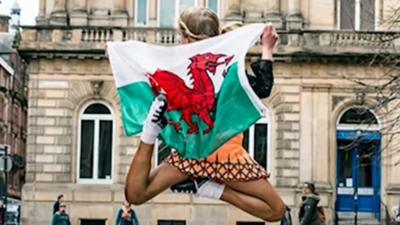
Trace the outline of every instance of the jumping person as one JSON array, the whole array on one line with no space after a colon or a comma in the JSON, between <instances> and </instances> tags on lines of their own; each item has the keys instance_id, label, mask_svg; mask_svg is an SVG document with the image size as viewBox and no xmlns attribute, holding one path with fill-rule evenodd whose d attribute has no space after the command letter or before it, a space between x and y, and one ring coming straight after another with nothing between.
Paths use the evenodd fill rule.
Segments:
<instances>
[{"instance_id":1,"label":"jumping person","mask_svg":"<svg viewBox=\"0 0 400 225\"><path fill-rule=\"evenodd\" d=\"M133 159L126 179L125 194L128 201L133 204L143 204L168 188L192 178L196 178L194 193L198 196L219 199L229 203L255 216L267 221L279 221L285 213L285 206L278 193L268 180L266 171L254 160L248 154L242 146L243 138L242 134L231 139L210 156L203 160L191 160L183 158L176 152L171 153L170 157L151 172L151 162L155 141L162 128L163 113L166 109L166 101L158 96L151 106L141 134L139 147ZM219 19L212 11L204 8L183 10L179 20L179 27L181 34L181 43L185 44L220 35ZM266 26L262 36L262 60L251 67L256 77L249 77L249 82L256 94L262 98L269 96L273 82L272 69L272 55L278 36L273 26ZM219 171L218 169L211 171L202 170L199 163L211 163L223 165L228 162L233 165L244 166L249 169L246 173L236 170Z\"/></svg>"}]
</instances>

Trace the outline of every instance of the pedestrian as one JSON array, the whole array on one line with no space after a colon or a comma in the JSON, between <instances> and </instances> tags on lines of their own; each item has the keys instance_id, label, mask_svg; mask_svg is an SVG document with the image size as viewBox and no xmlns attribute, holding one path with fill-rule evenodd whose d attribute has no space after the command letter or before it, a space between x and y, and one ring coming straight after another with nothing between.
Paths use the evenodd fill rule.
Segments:
<instances>
[{"instance_id":1,"label":"pedestrian","mask_svg":"<svg viewBox=\"0 0 400 225\"><path fill-rule=\"evenodd\" d=\"M135 204L141 204L151 199L166 189L174 185L188 180L195 181L196 185L187 185L197 196L218 199L229 203L255 216L267 221L279 221L285 214L285 205L276 190L268 180L268 174L256 161L251 158L243 147L243 135L241 134L231 139L209 157L203 160L193 160L184 158L176 152L172 153L167 161L165 161L151 173L151 162L155 141L162 128L160 125L166 108L167 103L160 98L156 98L151 106L141 134L141 141L131 164L126 181L125 191L128 202ZM219 20L216 14L207 8L184 9L179 20L179 28L181 35L181 44L187 44L219 35L220 31ZM257 89L264 89L259 96L263 98L268 97L273 83L272 70L272 55L278 36L274 26L266 25L262 37L262 57L254 72L256 76L252 81L248 78L251 87L258 96ZM237 164L249 169L250 173L241 173L245 170L234 170L222 171L228 164L232 166L232 161ZM206 170L200 168L223 168L211 171L216 177ZM212 165L217 164L221 166L201 166L205 163Z\"/></svg>"},{"instance_id":2,"label":"pedestrian","mask_svg":"<svg viewBox=\"0 0 400 225\"><path fill-rule=\"evenodd\" d=\"M300 224L301 225L322 225L323 223L320 217L320 213L318 209L318 204L320 200L320 198L316 192L315 191L315 187L314 183L310 182L305 182L303 185L302 202L300 206L299 216Z\"/></svg>"},{"instance_id":3,"label":"pedestrian","mask_svg":"<svg viewBox=\"0 0 400 225\"><path fill-rule=\"evenodd\" d=\"M63 194L59 194L61 195L58 195L57 199L54 204L53 207L53 214L54 214L59 211L60 205L60 204L63 200L63 196L64 198Z\"/></svg>"},{"instance_id":4,"label":"pedestrian","mask_svg":"<svg viewBox=\"0 0 400 225\"><path fill-rule=\"evenodd\" d=\"M139 221L134 210L131 208L131 204L129 202L125 201L124 201L122 206L118 211L115 225L140 225Z\"/></svg>"},{"instance_id":5,"label":"pedestrian","mask_svg":"<svg viewBox=\"0 0 400 225\"><path fill-rule=\"evenodd\" d=\"M59 205L59 211L53 214L52 219L51 225L71 225L70 221L69 216L66 211L66 204L63 202L62 201Z\"/></svg>"},{"instance_id":6,"label":"pedestrian","mask_svg":"<svg viewBox=\"0 0 400 225\"><path fill-rule=\"evenodd\" d=\"M6 209L2 201L0 201L0 225L6 224L5 223L5 215Z\"/></svg>"},{"instance_id":7,"label":"pedestrian","mask_svg":"<svg viewBox=\"0 0 400 225\"><path fill-rule=\"evenodd\" d=\"M21 205L18 205L17 212L17 219L18 225L22 222L20 222L21 216Z\"/></svg>"},{"instance_id":8,"label":"pedestrian","mask_svg":"<svg viewBox=\"0 0 400 225\"><path fill-rule=\"evenodd\" d=\"M399 200L399 204L392 207L391 212L391 216L392 224L395 225L400 225L400 202Z\"/></svg>"}]
</instances>

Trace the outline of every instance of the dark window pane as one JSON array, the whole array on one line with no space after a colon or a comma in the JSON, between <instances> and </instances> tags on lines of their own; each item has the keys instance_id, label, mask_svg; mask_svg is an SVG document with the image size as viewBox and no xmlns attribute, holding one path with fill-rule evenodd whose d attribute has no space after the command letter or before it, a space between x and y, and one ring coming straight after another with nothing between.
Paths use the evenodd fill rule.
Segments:
<instances>
[{"instance_id":1,"label":"dark window pane","mask_svg":"<svg viewBox=\"0 0 400 225\"><path fill-rule=\"evenodd\" d=\"M107 178L107 176L111 177L111 173L112 145L112 136L113 130L112 125L112 121L100 121L99 142L99 153L98 174L98 178L103 179Z\"/></svg>"},{"instance_id":2,"label":"dark window pane","mask_svg":"<svg viewBox=\"0 0 400 225\"><path fill-rule=\"evenodd\" d=\"M83 120L82 119L81 124L80 155L80 178L93 178L93 157L94 129L94 121L90 120Z\"/></svg>"},{"instance_id":3,"label":"dark window pane","mask_svg":"<svg viewBox=\"0 0 400 225\"><path fill-rule=\"evenodd\" d=\"M375 24L375 0L361 0L360 5L361 20L360 29L363 30L374 30Z\"/></svg>"},{"instance_id":4,"label":"dark window pane","mask_svg":"<svg viewBox=\"0 0 400 225\"><path fill-rule=\"evenodd\" d=\"M249 129L247 130L242 134L244 134L243 145L244 149L248 152L249 152Z\"/></svg>"},{"instance_id":5,"label":"dark window pane","mask_svg":"<svg viewBox=\"0 0 400 225\"><path fill-rule=\"evenodd\" d=\"M348 29L352 30L355 29L355 0L341 0L340 3L340 29Z\"/></svg>"},{"instance_id":6,"label":"dark window pane","mask_svg":"<svg viewBox=\"0 0 400 225\"><path fill-rule=\"evenodd\" d=\"M86 108L86 111L85 109L84 114L111 114L110 110L105 106L102 104L94 103L96 104L93 104Z\"/></svg>"},{"instance_id":7,"label":"dark window pane","mask_svg":"<svg viewBox=\"0 0 400 225\"><path fill-rule=\"evenodd\" d=\"M356 142L348 141L338 141L338 183L340 187L347 187L346 183L347 179L353 179L353 175L352 170L353 160L352 155L354 150L356 146ZM352 184L351 187L353 186Z\"/></svg>"},{"instance_id":8,"label":"dark window pane","mask_svg":"<svg viewBox=\"0 0 400 225\"><path fill-rule=\"evenodd\" d=\"M183 220L158 220L158 223L156 224L161 225L186 225L186 222Z\"/></svg>"},{"instance_id":9,"label":"dark window pane","mask_svg":"<svg viewBox=\"0 0 400 225\"><path fill-rule=\"evenodd\" d=\"M377 143L375 142L370 142L366 143L364 142L360 144L359 151L359 160L360 164L359 171L359 184L357 184L361 187L372 187L372 179L373 175L372 172L374 156L375 151L377 148Z\"/></svg>"},{"instance_id":10,"label":"dark window pane","mask_svg":"<svg viewBox=\"0 0 400 225\"><path fill-rule=\"evenodd\" d=\"M245 222L238 222L235 224L240 225L265 225L265 223L263 222L247 222L243 221Z\"/></svg>"},{"instance_id":11,"label":"dark window pane","mask_svg":"<svg viewBox=\"0 0 400 225\"><path fill-rule=\"evenodd\" d=\"M106 220L102 219L81 219L81 223L79 224L84 225L104 225L106 224Z\"/></svg>"},{"instance_id":12,"label":"dark window pane","mask_svg":"<svg viewBox=\"0 0 400 225\"><path fill-rule=\"evenodd\" d=\"M165 144L165 143L160 140L159 142L158 149L157 165L159 165L168 157L171 152L172 149Z\"/></svg>"},{"instance_id":13,"label":"dark window pane","mask_svg":"<svg viewBox=\"0 0 400 225\"><path fill-rule=\"evenodd\" d=\"M364 108L350 108L352 109L347 110L340 119L339 123L342 124L365 124L369 125L370 124L377 124L377 121L375 117L368 109Z\"/></svg>"},{"instance_id":14,"label":"dark window pane","mask_svg":"<svg viewBox=\"0 0 400 225\"><path fill-rule=\"evenodd\" d=\"M267 147L268 141L267 137L268 133L268 125L266 124L256 124L255 127L254 150L254 159L262 166L266 169L267 167L267 157L268 145Z\"/></svg>"}]
</instances>

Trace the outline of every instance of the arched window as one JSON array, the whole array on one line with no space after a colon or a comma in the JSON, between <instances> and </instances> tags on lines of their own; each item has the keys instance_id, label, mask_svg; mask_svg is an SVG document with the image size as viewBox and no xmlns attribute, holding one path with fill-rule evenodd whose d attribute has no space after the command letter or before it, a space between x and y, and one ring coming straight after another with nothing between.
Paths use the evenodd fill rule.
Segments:
<instances>
[{"instance_id":1,"label":"arched window","mask_svg":"<svg viewBox=\"0 0 400 225\"><path fill-rule=\"evenodd\" d=\"M95 182L102 183L112 183L113 159L114 127L114 118L111 109L101 102L92 102L83 109L80 115L79 126L78 157L78 182L87 182L91 183Z\"/></svg>"},{"instance_id":2,"label":"arched window","mask_svg":"<svg viewBox=\"0 0 400 225\"><path fill-rule=\"evenodd\" d=\"M250 156L258 162L262 166L268 171L268 164L269 158L268 160L269 150L269 126L267 118L262 118L254 125L249 128L244 134L244 138L243 145L245 149L249 152Z\"/></svg>"},{"instance_id":3,"label":"arched window","mask_svg":"<svg viewBox=\"0 0 400 225\"><path fill-rule=\"evenodd\" d=\"M341 117L339 123L342 124L377 124L377 121L375 117L368 109L359 107L361 108L351 108L344 113Z\"/></svg>"},{"instance_id":4,"label":"arched window","mask_svg":"<svg viewBox=\"0 0 400 225\"><path fill-rule=\"evenodd\" d=\"M343 114L339 117L338 124L337 126L338 130L379 130L379 126L378 121L376 117L368 108L364 107L352 107L343 112Z\"/></svg>"}]
</instances>

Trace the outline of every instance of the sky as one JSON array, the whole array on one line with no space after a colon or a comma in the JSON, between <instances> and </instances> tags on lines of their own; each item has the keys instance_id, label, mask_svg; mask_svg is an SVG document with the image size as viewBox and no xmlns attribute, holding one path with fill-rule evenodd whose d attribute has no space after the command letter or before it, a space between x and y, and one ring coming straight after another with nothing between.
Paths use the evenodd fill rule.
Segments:
<instances>
[{"instance_id":1,"label":"sky","mask_svg":"<svg viewBox=\"0 0 400 225\"><path fill-rule=\"evenodd\" d=\"M37 16L39 9L39 0L4 0L0 0L0 15L10 15L10 9L14 2L17 1L19 4L21 8L21 25L34 25L35 23L35 17Z\"/></svg>"}]
</instances>

